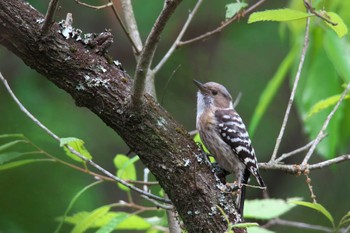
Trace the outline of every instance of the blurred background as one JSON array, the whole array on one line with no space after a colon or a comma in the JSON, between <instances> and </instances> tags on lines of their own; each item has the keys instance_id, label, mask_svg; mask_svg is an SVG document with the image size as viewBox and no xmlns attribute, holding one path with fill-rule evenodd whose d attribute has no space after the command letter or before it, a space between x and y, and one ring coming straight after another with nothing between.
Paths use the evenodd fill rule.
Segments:
<instances>
[{"instance_id":1,"label":"blurred background","mask_svg":"<svg viewBox=\"0 0 350 233\"><path fill-rule=\"evenodd\" d=\"M192 80L220 82L227 88L234 98L242 94L237 110L249 126L260 96L269 81L273 76L294 42L291 36L285 36L286 29L277 23L265 23L247 24L245 16L220 33L205 40L178 49L158 74L156 78L157 95L163 106L189 131L195 130L196 98L196 87L192 84ZM24 106L44 124L60 137L76 137L85 141L85 145L94 157L94 161L111 172L115 171L112 161L117 153L128 153L128 148L118 135L87 109L77 107L71 97L39 74L25 65L22 61L4 47L0 46L0 71L8 81L13 90ZM81 189L94 181L92 177L57 163L38 163L0 172L0 232L53 232L57 224L55 218L62 216L72 197ZM120 62L131 77L135 70L135 62L130 45L113 14L111 9L94 10L78 5L72 0L61 1L56 20L64 19L68 12L73 13L73 26L82 29L84 33L94 32L98 33L110 28L114 36L114 43L108 52ZM310 174L318 202L323 204L335 217L336 223L350 208L350 184L348 180L350 168L350 161L315 171ZM1 83L0 88L0 134L13 133L21 133L45 150L61 159L68 160L59 146L20 111ZM270 159L282 121L291 90L290 81L294 76L287 76L257 128L252 139L259 161L264 162ZM296 176L277 171L261 171L268 188L270 197L277 198L302 197L306 201L311 201L309 191L304 176ZM233 1L205 1L192 22L184 38L189 39L217 27L225 18L225 5ZM73 207L71 214L83 210L90 211L102 205L126 199L126 194L118 189L116 185L104 183L84 193ZM172 17L163 34L155 56L155 64L161 59L173 42L196 1L183 1ZM279 154L293 150L308 143L310 137L306 132L300 112L293 108ZM163 5L162 0L133 0L133 5L141 37L145 39ZM327 226L326 219L311 210L299 207L282 217L292 220ZM286 7L290 2L285 1L267 1L258 10ZM30 1L36 9L45 14L48 1ZM261 198L261 192L254 190L248 190L248 199ZM286 227L274 227L275 232L295 232L295 229ZM136 166L141 180L144 166L139 161ZM316 153L310 161L315 162L325 159ZM303 155L299 155L287 162L294 163L300 162ZM85 1L91 4L104 4L104 1ZM65 226L62 232L69 231L70 227ZM135 201L144 202L135 196ZM317 1L327 5L327 1ZM118 0L114 2L120 8ZM346 147L349 154L349 143Z\"/></svg>"}]
</instances>

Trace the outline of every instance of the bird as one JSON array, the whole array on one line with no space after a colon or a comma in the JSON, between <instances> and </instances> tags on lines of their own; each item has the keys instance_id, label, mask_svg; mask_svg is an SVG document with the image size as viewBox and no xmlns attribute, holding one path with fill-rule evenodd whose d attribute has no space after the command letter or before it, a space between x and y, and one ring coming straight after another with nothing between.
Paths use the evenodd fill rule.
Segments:
<instances>
[{"instance_id":1,"label":"bird","mask_svg":"<svg viewBox=\"0 0 350 233\"><path fill-rule=\"evenodd\" d=\"M266 186L259 172L258 164L255 152L244 123L242 119L233 107L232 98L230 94L224 86L215 82L208 82L204 84L196 80L192 80L198 88L197 97L196 127L203 143L209 151L214 157L219 167L223 169L229 173L234 174L239 187L242 185L241 192L236 201L237 209L243 218L243 212L245 196L245 187L251 174L255 177L260 187L265 190Z\"/></svg>"}]
</instances>

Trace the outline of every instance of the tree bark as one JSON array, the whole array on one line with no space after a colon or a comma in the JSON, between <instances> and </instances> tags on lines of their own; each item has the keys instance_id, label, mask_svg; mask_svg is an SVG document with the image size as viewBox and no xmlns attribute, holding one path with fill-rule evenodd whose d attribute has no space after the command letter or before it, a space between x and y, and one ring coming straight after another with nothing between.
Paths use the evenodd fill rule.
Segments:
<instances>
[{"instance_id":1,"label":"tree bark","mask_svg":"<svg viewBox=\"0 0 350 233\"><path fill-rule=\"evenodd\" d=\"M141 111L130 107L133 80L103 52L113 39L110 33L104 32L87 43L71 38L66 39L63 35L62 26L55 23L43 37L41 32L44 16L27 3L20 0L0 0L0 43L18 56L29 66L69 93L74 99L77 105L86 107L100 117L105 123L119 134L156 177L176 208L188 232L224 232L227 228L227 224L219 210L218 206L225 211L231 222L238 222L239 218L236 213L231 194L223 193L217 188L217 182L209 167L197 159L201 153L185 129L179 124L148 94L143 95L143 105ZM236 232L243 230L239 228Z\"/></svg>"}]
</instances>

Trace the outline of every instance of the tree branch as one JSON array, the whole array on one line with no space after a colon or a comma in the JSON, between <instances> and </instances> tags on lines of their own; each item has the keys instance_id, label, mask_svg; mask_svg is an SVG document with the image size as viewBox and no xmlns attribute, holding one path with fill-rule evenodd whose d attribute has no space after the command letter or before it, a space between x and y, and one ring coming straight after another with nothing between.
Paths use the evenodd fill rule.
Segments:
<instances>
[{"instance_id":1,"label":"tree branch","mask_svg":"<svg viewBox=\"0 0 350 233\"><path fill-rule=\"evenodd\" d=\"M21 0L12 0L10 1L0 1L0 24L1 38L0 43L18 56L28 65L71 95L78 106L83 106L88 108L119 134L132 150L137 153L144 164L155 176L175 206L188 232L224 232L227 228L226 222L222 221L222 214L217 210L216 205L225 210L227 216L233 224L241 221L234 204L231 193L222 193L217 186L221 183L216 180L209 167L200 159L203 155L185 129L179 124L148 94L143 95L143 111L137 111L131 107L129 101L133 86L133 80L118 66L113 63L107 56L81 41L71 38L66 39L62 34L62 27L54 22L48 36L42 37L40 24L35 21L44 17L31 6Z\"/></svg>"},{"instance_id":2,"label":"tree branch","mask_svg":"<svg viewBox=\"0 0 350 233\"><path fill-rule=\"evenodd\" d=\"M66 146L69 150L71 152L79 157L79 158L88 163L95 168L103 173L108 177L124 185L132 190L137 192L143 195L153 199L167 203L172 203L168 200L163 198L161 198L138 188L134 186L114 175L97 164L91 160L87 158L70 146L66 144ZM3 83L5 87L13 99L23 112L36 124L59 143L61 142L61 138L59 137L51 131L36 118L25 108L17 98L11 89L6 80L2 75L0 72L0 79Z\"/></svg>"},{"instance_id":3,"label":"tree branch","mask_svg":"<svg viewBox=\"0 0 350 233\"><path fill-rule=\"evenodd\" d=\"M49 4L47 12L45 18L44 23L42 27L42 34L45 35L53 23L54 22L55 12L56 12L59 1L60 0L51 0Z\"/></svg>"},{"instance_id":4,"label":"tree branch","mask_svg":"<svg viewBox=\"0 0 350 233\"><path fill-rule=\"evenodd\" d=\"M143 102L142 97L145 91L146 81L147 76L151 77L154 75L149 73L151 63L161 34L164 28L170 17L173 13L177 7L183 0L166 0L163 9L157 19L149 35L148 36L142 51L139 58L136 68L135 76L134 80L135 80L132 97L132 104L137 107ZM152 82L154 78L150 78Z\"/></svg>"},{"instance_id":5,"label":"tree branch","mask_svg":"<svg viewBox=\"0 0 350 233\"><path fill-rule=\"evenodd\" d=\"M154 73L157 73L161 68L168 60L178 46L182 38L191 22L198 9L202 3L203 0L198 0L192 12L189 13L188 18L185 23L178 36L175 41L172 45L168 51L163 57L153 70Z\"/></svg>"},{"instance_id":6,"label":"tree branch","mask_svg":"<svg viewBox=\"0 0 350 233\"><path fill-rule=\"evenodd\" d=\"M333 231L334 233L333 229L330 228L317 225L315 225L299 222L292 221L280 219L272 219L274 220L270 220L264 227L267 227L275 225L289 226L302 229L316 230L319 231L332 233Z\"/></svg>"},{"instance_id":7,"label":"tree branch","mask_svg":"<svg viewBox=\"0 0 350 233\"><path fill-rule=\"evenodd\" d=\"M304 42L301 55L297 73L296 74L294 82L293 87L289 100L285 114L279 135L278 135L273 153L271 157L270 162L273 162L276 158L281 141L285 131L288 120L290 113L290 112L294 99L297 88L304 62L307 50L309 43L309 34L310 22L310 18L309 16L306 20L306 27L305 31Z\"/></svg>"},{"instance_id":8,"label":"tree branch","mask_svg":"<svg viewBox=\"0 0 350 233\"><path fill-rule=\"evenodd\" d=\"M136 50L134 50L134 53L137 61L139 55L142 50L143 44L142 46L142 41L140 36L133 10L131 0L120 0L123 11L125 22L127 29L127 31L130 37L134 43L136 47Z\"/></svg>"},{"instance_id":9,"label":"tree branch","mask_svg":"<svg viewBox=\"0 0 350 233\"><path fill-rule=\"evenodd\" d=\"M178 43L178 47L179 47L191 44L198 41L206 39L220 32L225 28L235 21L239 19L242 16L238 15L235 15L233 18L229 19L224 22L218 27L215 29L211 31L209 31L201 35L191 39L185 41L181 41ZM254 10L266 1L267 0L259 0L259 1L244 11L243 15L244 15L248 14Z\"/></svg>"},{"instance_id":10,"label":"tree branch","mask_svg":"<svg viewBox=\"0 0 350 233\"><path fill-rule=\"evenodd\" d=\"M341 98L339 99L337 103L327 117L322 127L312 145L305 157L301 165L305 166L311 157L316 147L320 142L322 139L322 135L324 135L324 133L330 121L339 107L342 102L349 91L350 89L350 83L349 83L346 88L343 92Z\"/></svg>"}]
</instances>

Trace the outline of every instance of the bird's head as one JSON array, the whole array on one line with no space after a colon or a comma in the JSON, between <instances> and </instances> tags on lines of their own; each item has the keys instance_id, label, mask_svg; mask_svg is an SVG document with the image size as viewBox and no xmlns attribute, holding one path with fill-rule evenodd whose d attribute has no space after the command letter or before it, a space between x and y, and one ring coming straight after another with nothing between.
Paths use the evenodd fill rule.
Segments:
<instances>
[{"instance_id":1,"label":"bird's head","mask_svg":"<svg viewBox=\"0 0 350 233\"><path fill-rule=\"evenodd\" d=\"M206 108L206 107L227 108L232 108L232 98L230 94L224 86L214 82L208 82L204 84L203 84L196 80L193 80L195 84L198 88L198 100L197 98L198 107L202 107Z\"/></svg>"}]
</instances>

